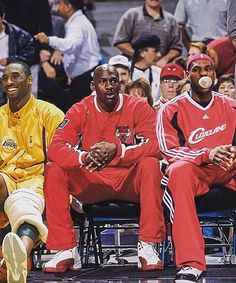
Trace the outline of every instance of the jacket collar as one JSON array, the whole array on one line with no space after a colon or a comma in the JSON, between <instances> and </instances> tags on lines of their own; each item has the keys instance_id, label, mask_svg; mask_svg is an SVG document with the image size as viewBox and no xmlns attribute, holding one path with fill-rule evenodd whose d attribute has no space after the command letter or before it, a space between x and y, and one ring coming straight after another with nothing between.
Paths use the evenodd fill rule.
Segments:
<instances>
[{"instance_id":1,"label":"jacket collar","mask_svg":"<svg viewBox=\"0 0 236 283\"><path fill-rule=\"evenodd\" d=\"M122 94L120 92L119 94L119 98L117 103L113 111L111 112L117 112L122 108L124 99ZM103 107L99 106L97 99L97 95L95 93L94 98L94 104L97 111L103 113L101 112L106 112L101 108Z\"/></svg>"},{"instance_id":2,"label":"jacket collar","mask_svg":"<svg viewBox=\"0 0 236 283\"><path fill-rule=\"evenodd\" d=\"M146 9L145 4L143 6L143 14L146 16L152 17L153 16L149 15ZM163 19L164 17L164 15L162 7L160 7L160 18L156 19L157 20Z\"/></svg>"},{"instance_id":3,"label":"jacket collar","mask_svg":"<svg viewBox=\"0 0 236 283\"><path fill-rule=\"evenodd\" d=\"M10 118L14 120L18 120L23 117L28 113L29 113L36 101L35 97L31 94L31 96L28 102L18 111L14 113L12 112L10 108L9 101L7 103L7 107Z\"/></svg>"}]
</instances>

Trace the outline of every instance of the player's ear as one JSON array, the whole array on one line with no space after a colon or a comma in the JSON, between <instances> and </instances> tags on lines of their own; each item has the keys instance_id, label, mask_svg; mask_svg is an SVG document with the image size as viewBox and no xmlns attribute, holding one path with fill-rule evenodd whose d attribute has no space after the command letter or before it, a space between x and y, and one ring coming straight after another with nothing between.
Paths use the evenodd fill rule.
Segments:
<instances>
[{"instance_id":1,"label":"player's ear","mask_svg":"<svg viewBox=\"0 0 236 283\"><path fill-rule=\"evenodd\" d=\"M189 80L190 78L189 71L185 71L186 76Z\"/></svg>"},{"instance_id":2,"label":"player's ear","mask_svg":"<svg viewBox=\"0 0 236 283\"><path fill-rule=\"evenodd\" d=\"M216 75L216 71L214 71L214 81L216 81L217 76Z\"/></svg>"},{"instance_id":3,"label":"player's ear","mask_svg":"<svg viewBox=\"0 0 236 283\"><path fill-rule=\"evenodd\" d=\"M95 85L93 80L90 84L90 87L91 91L95 91Z\"/></svg>"},{"instance_id":4,"label":"player's ear","mask_svg":"<svg viewBox=\"0 0 236 283\"><path fill-rule=\"evenodd\" d=\"M32 85L33 79L32 75L30 75L27 80L28 80L28 84L31 85Z\"/></svg>"}]
</instances>

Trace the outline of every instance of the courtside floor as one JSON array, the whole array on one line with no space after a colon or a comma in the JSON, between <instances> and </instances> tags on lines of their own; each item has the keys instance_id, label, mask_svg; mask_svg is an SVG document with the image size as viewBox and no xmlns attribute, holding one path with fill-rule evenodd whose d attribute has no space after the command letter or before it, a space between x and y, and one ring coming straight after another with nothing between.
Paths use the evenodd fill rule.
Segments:
<instances>
[{"instance_id":1,"label":"courtside floor","mask_svg":"<svg viewBox=\"0 0 236 283\"><path fill-rule=\"evenodd\" d=\"M39 270L34 271L30 272L27 282L35 283L44 282L78 282L84 283L82 282L115 283L124 283L128 282L137 283L174 283L174 276L176 271L174 267L166 267L166 269L162 271L157 271L147 272L139 271L135 265L129 264L121 265L115 264L117 265L94 266L86 267L80 272L73 272L69 271L62 274L46 274ZM236 266L209 266L206 274L203 279L198 282L207 283L236 283Z\"/></svg>"}]
</instances>

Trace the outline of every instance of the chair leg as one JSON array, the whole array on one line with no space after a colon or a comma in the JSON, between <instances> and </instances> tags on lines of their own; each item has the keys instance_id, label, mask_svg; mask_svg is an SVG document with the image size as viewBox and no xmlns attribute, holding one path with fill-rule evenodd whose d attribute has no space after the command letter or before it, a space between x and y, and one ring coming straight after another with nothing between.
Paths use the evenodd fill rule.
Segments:
<instances>
[{"instance_id":1,"label":"chair leg","mask_svg":"<svg viewBox=\"0 0 236 283\"><path fill-rule=\"evenodd\" d=\"M92 221L89 221L87 236L86 243L86 247L85 260L85 264L88 264L89 260L89 258L91 247L92 233L94 229L94 225Z\"/></svg>"},{"instance_id":2,"label":"chair leg","mask_svg":"<svg viewBox=\"0 0 236 283\"><path fill-rule=\"evenodd\" d=\"M168 236L166 240L162 242L162 252L161 250L162 261L165 265L169 265L174 263L174 250L172 238L171 236Z\"/></svg>"},{"instance_id":3,"label":"chair leg","mask_svg":"<svg viewBox=\"0 0 236 283\"><path fill-rule=\"evenodd\" d=\"M233 255L235 258L235 262L236 260L236 209L233 214Z\"/></svg>"},{"instance_id":4,"label":"chair leg","mask_svg":"<svg viewBox=\"0 0 236 283\"><path fill-rule=\"evenodd\" d=\"M96 226L94 226L91 232L92 232L92 243L91 248L92 248L94 252L94 257L96 265L97 264L99 263L98 258L97 243L97 239L96 230L98 230L94 227Z\"/></svg>"},{"instance_id":5,"label":"chair leg","mask_svg":"<svg viewBox=\"0 0 236 283\"><path fill-rule=\"evenodd\" d=\"M78 249L81 259L81 263L83 263L84 257L84 243L86 231L85 230L85 216L81 221L79 227L79 244Z\"/></svg>"},{"instance_id":6,"label":"chair leg","mask_svg":"<svg viewBox=\"0 0 236 283\"><path fill-rule=\"evenodd\" d=\"M97 237L98 251L98 255L100 263L103 264L104 262L102 249L101 236L101 230L99 226L97 226L96 233L97 233Z\"/></svg>"}]
</instances>

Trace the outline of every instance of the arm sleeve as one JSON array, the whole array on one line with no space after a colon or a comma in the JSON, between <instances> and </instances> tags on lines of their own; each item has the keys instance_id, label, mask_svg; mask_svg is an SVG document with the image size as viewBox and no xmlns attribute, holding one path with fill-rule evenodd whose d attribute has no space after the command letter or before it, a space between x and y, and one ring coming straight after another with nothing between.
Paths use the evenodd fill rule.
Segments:
<instances>
[{"instance_id":1,"label":"arm sleeve","mask_svg":"<svg viewBox=\"0 0 236 283\"><path fill-rule=\"evenodd\" d=\"M35 49L33 41L33 39L29 33L21 29L15 29L15 33L16 37L15 39L17 47L17 51L16 54L9 56L8 61L9 62L11 62L15 60L19 60L27 63L28 64L32 64L34 57L35 53Z\"/></svg>"},{"instance_id":2,"label":"arm sleeve","mask_svg":"<svg viewBox=\"0 0 236 283\"><path fill-rule=\"evenodd\" d=\"M80 141L81 135L81 125L85 115L83 109L79 105L74 105L66 114L64 119L57 129L53 138L53 140L49 147L48 152L48 156L49 160L53 161L59 164L62 168L69 169L77 168L82 166L82 156L85 152L79 149L78 145Z\"/></svg>"},{"instance_id":3,"label":"arm sleeve","mask_svg":"<svg viewBox=\"0 0 236 283\"><path fill-rule=\"evenodd\" d=\"M192 162L198 165L208 162L210 149L208 148L204 148L200 150L194 150L186 146L181 129L178 127L173 125L172 121L173 115L173 111L168 111L168 105L161 107L158 113L156 132L162 154L164 159L166 159L170 164L178 160L184 160Z\"/></svg>"},{"instance_id":4,"label":"arm sleeve","mask_svg":"<svg viewBox=\"0 0 236 283\"><path fill-rule=\"evenodd\" d=\"M187 17L185 5L185 0L179 0L176 7L174 14L174 16L178 24L180 24L185 25L187 21Z\"/></svg>"},{"instance_id":5,"label":"arm sleeve","mask_svg":"<svg viewBox=\"0 0 236 283\"><path fill-rule=\"evenodd\" d=\"M134 117L136 118L136 124L135 128L136 136L140 141L136 144L126 146L122 145L122 149L120 159L121 159L119 165L130 166L138 162L141 158L146 157L155 157L161 160L161 155L159 150L158 143L155 133L155 113L151 107L144 101L140 106L135 109Z\"/></svg>"},{"instance_id":6,"label":"arm sleeve","mask_svg":"<svg viewBox=\"0 0 236 283\"><path fill-rule=\"evenodd\" d=\"M169 47L169 49L173 49L177 50L181 53L182 52L182 48L181 35L180 30L178 24L174 18L172 18L172 24L171 33L171 37L170 35L171 41Z\"/></svg>"},{"instance_id":7,"label":"arm sleeve","mask_svg":"<svg viewBox=\"0 0 236 283\"><path fill-rule=\"evenodd\" d=\"M82 29L77 26L79 25L73 24L68 29L67 36L64 38L60 38L56 36L50 36L49 39L49 45L55 49L57 49L65 54L69 54L74 53L75 49L82 44L84 38Z\"/></svg>"},{"instance_id":8,"label":"arm sleeve","mask_svg":"<svg viewBox=\"0 0 236 283\"><path fill-rule=\"evenodd\" d=\"M236 8L236 1L234 0L228 0L227 3L227 27L228 35L231 39L236 40L236 18L235 14Z\"/></svg>"},{"instance_id":9,"label":"arm sleeve","mask_svg":"<svg viewBox=\"0 0 236 283\"><path fill-rule=\"evenodd\" d=\"M115 46L120 43L129 42L131 42L132 36L132 30L133 22L134 20L132 15L129 10L120 18L120 19L117 25L114 36L113 41L113 45Z\"/></svg>"},{"instance_id":10,"label":"arm sleeve","mask_svg":"<svg viewBox=\"0 0 236 283\"><path fill-rule=\"evenodd\" d=\"M47 140L48 146L52 141L53 137L57 128L62 122L64 118L64 113L59 109L53 105L51 105L51 106L48 110L45 116L45 122L44 122L47 133Z\"/></svg>"}]
</instances>

